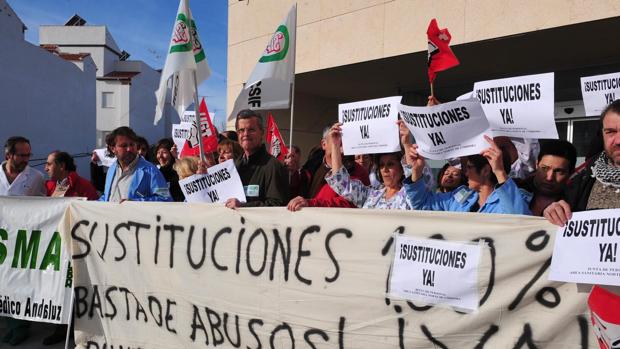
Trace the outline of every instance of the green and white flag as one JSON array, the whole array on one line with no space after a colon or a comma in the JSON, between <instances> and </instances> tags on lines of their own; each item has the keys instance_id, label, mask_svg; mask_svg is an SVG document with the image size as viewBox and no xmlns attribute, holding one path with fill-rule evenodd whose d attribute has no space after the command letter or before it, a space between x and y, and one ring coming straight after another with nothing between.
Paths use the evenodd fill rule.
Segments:
<instances>
[{"instance_id":1,"label":"green and white flag","mask_svg":"<svg viewBox=\"0 0 620 349\"><path fill-rule=\"evenodd\" d=\"M267 109L285 109L290 107L290 88L295 74L296 22L296 4L291 7L286 18L277 28L271 38L235 102L234 108L228 120L234 119L239 110L244 109L262 110Z\"/></svg>"},{"instance_id":2,"label":"green and white flag","mask_svg":"<svg viewBox=\"0 0 620 349\"><path fill-rule=\"evenodd\" d=\"M170 46L164 68L161 74L160 86L156 93L157 104L155 114L154 124L158 123L162 116L167 92L170 87L171 93L170 101L180 117L193 101L195 87L208 78L211 74L205 54L199 38L195 22L192 18L190 23L191 13L187 0L181 0L179 6L170 42ZM193 73L196 72L196 85L193 83Z\"/></svg>"}]
</instances>

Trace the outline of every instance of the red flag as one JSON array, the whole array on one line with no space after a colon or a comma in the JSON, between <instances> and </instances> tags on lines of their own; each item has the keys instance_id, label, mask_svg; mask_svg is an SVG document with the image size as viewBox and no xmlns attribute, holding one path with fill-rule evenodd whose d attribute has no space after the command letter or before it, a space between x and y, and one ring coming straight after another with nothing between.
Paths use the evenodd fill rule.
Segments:
<instances>
[{"instance_id":1,"label":"red flag","mask_svg":"<svg viewBox=\"0 0 620 349\"><path fill-rule=\"evenodd\" d=\"M280 133L278 128L271 113L269 112L267 122L267 128L266 139L267 149L268 153L275 157L279 160L284 161L285 157L288 153L288 149L285 144Z\"/></svg>"},{"instance_id":2,"label":"red flag","mask_svg":"<svg viewBox=\"0 0 620 349\"><path fill-rule=\"evenodd\" d=\"M206 103L203 97L199 107L202 132L203 137L202 141L205 153L215 152L217 149L218 141L216 132L209 115ZM200 151L198 141L197 131L195 120L191 126L189 138L186 141L180 155L181 157L190 156L200 156Z\"/></svg>"},{"instance_id":3,"label":"red flag","mask_svg":"<svg viewBox=\"0 0 620 349\"><path fill-rule=\"evenodd\" d=\"M460 64L459 62L449 46L451 36L447 28L439 30L436 19L432 19L427 29L428 45L428 54L427 59L429 80L432 85L437 72L449 69Z\"/></svg>"}]
</instances>

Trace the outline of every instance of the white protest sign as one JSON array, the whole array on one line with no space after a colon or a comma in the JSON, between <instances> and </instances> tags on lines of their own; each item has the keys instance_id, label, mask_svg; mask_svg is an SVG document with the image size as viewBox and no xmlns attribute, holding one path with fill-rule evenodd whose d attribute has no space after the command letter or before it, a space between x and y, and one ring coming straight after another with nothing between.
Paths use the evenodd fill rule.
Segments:
<instances>
[{"instance_id":1,"label":"white protest sign","mask_svg":"<svg viewBox=\"0 0 620 349\"><path fill-rule=\"evenodd\" d=\"M181 123L179 124L172 124L172 138L177 148L177 152L179 157L186 141L190 138L190 130L193 124L189 123Z\"/></svg>"},{"instance_id":2,"label":"white protest sign","mask_svg":"<svg viewBox=\"0 0 620 349\"><path fill-rule=\"evenodd\" d=\"M400 150L399 136L397 121L398 111L398 106L402 98L401 96L397 96L344 104L339 104L339 122L342 123L342 144L345 155L349 155L383 153L395 152Z\"/></svg>"},{"instance_id":3,"label":"white protest sign","mask_svg":"<svg viewBox=\"0 0 620 349\"><path fill-rule=\"evenodd\" d=\"M220 205L135 202L122 203L77 202L70 205L62 233L72 237L75 299L75 343L80 349L131 348L325 348L554 348L571 349L596 348L597 342L587 308L587 294L577 292L575 285L547 280L555 227L542 218L514 215L388 210L366 210L306 208L294 213L278 207L228 209ZM419 302L387 297L395 234L413 238L477 242L484 239L487 245L482 249L478 271L478 312L465 314L443 306L424 305Z\"/></svg>"},{"instance_id":4,"label":"white protest sign","mask_svg":"<svg viewBox=\"0 0 620 349\"><path fill-rule=\"evenodd\" d=\"M395 249L390 281L389 296L432 304L441 304L451 306L461 310L474 311L478 310L478 269L481 252L480 245L467 244L431 239L419 239L403 236L396 236Z\"/></svg>"},{"instance_id":5,"label":"white protest sign","mask_svg":"<svg viewBox=\"0 0 620 349\"><path fill-rule=\"evenodd\" d=\"M586 116L596 116L600 115L607 105L620 98L620 72L608 74L586 77L581 77L581 89L585 108Z\"/></svg>"},{"instance_id":6,"label":"white protest sign","mask_svg":"<svg viewBox=\"0 0 620 349\"><path fill-rule=\"evenodd\" d=\"M242 202L246 202L246 199L241 180L232 159L208 168L208 173L204 174L196 174L178 181L187 202L225 203L228 198L235 198Z\"/></svg>"},{"instance_id":7,"label":"white protest sign","mask_svg":"<svg viewBox=\"0 0 620 349\"><path fill-rule=\"evenodd\" d=\"M0 197L0 317L8 317L32 321L66 324L71 316L72 272L70 268L71 256L67 236L62 236L58 231L58 226L69 203L77 198L50 198Z\"/></svg>"},{"instance_id":8,"label":"white protest sign","mask_svg":"<svg viewBox=\"0 0 620 349\"><path fill-rule=\"evenodd\" d=\"M95 149L94 151L96 154L98 158L97 165L100 166L110 167L116 160L116 156L108 156L107 153L106 148L101 148L99 149Z\"/></svg>"},{"instance_id":9,"label":"white protest sign","mask_svg":"<svg viewBox=\"0 0 620 349\"><path fill-rule=\"evenodd\" d=\"M496 136L503 136L540 139L559 139L554 118L554 73L541 74L478 82L474 84L474 96L480 101L491 126L491 129Z\"/></svg>"},{"instance_id":10,"label":"white protest sign","mask_svg":"<svg viewBox=\"0 0 620 349\"><path fill-rule=\"evenodd\" d=\"M414 136L420 153L424 157L435 160L440 160L469 155L477 154L490 146L483 137L485 133L490 136L489 125L482 108L477 100L464 100L451 102L429 107L416 107L399 105L400 116Z\"/></svg>"},{"instance_id":11,"label":"white protest sign","mask_svg":"<svg viewBox=\"0 0 620 349\"><path fill-rule=\"evenodd\" d=\"M185 111L181 117L180 116L180 120L181 124L189 124L191 125L194 121L195 123L195 111ZM213 123L215 119L215 113L213 113L209 112L209 116Z\"/></svg>"},{"instance_id":12,"label":"white protest sign","mask_svg":"<svg viewBox=\"0 0 620 349\"><path fill-rule=\"evenodd\" d=\"M596 210L573 213L570 221L563 227L559 228L555 236L555 243L549 279L560 281L591 284L613 285L620 286L620 259L618 253L618 245L620 245L620 209L613 209L609 210Z\"/></svg>"}]
</instances>

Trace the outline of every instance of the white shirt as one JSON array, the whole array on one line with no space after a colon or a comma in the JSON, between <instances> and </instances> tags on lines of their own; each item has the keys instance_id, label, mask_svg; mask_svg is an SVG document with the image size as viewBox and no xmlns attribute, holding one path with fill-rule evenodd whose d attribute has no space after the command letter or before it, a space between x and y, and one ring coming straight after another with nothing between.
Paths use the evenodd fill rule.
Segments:
<instances>
[{"instance_id":1,"label":"white shirt","mask_svg":"<svg viewBox=\"0 0 620 349\"><path fill-rule=\"evenodd\" d=\"M44 184L44 178L42 173L28 166L20 173L18 175L13 182L9 184L9 182L4 171L6 161L1 163L0 172L0 196L46 196L46 192Z\"/></svg>"}]
</instances>

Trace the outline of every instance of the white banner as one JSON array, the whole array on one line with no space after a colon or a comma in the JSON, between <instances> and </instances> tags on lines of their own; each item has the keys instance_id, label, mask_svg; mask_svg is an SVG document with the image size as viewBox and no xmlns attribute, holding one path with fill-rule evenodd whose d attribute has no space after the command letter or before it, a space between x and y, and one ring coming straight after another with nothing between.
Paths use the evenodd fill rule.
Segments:
<instances>
[{"instance_id":1,"label":"white banner","mask_svg":"<svg viewBox=\"0 0 620 349\"><path fill-rule=\"evenodd\" d=\"M395 249L390 281L390 296L415 301L420 301L426 304L441 304L453 307L460 310L473 311L478 310L478 269L481 252L480 244L448 242L434 239L417 239L401 236L396 236Z\"/></svg>"},{"instance_id":2,"label":"white banner","mask_svg":"<svg viewBox=\"0 0 620 349\"><path fill-rule=\"evenodd\" d=\"M435 106L427 107L399 106L399 115L412 133L418 146L418 150L422 156L435 160L441 160L468 155L477 154L491 145L483 138L484 134L492 136L487 119L482 108L477 100L464 100L440 104Z\"/></svg>"},{"instance_id":3,"label":"white banner","mask_svg":"<svg viewBox=\"0 0 620 349\"><path fill-rule=\"evenodd\" d=\"M71 256L67 242L68 235L62 236L58 231L58 226L68 204L77 199L71 198L0 197L0 317L8 317L32 321L66 324L71 316L71 290L73 273L70 266Z\"/></svg>"},{"instance_id":4,"label":"white banner","mask_svg":"<svg viewBox=\"0 0 620 349\"><path fill-rule=\"evenodd\" d=\"M620 98L620 72L614 73L594 76L584 77L581 78L581 89L586 115L587 116L599 116L607 105Z\"/></svg>"},{"instance_id":5,"label":"white banner","mask_svg":"<svg viewBox=\"0 0 620 349\"><path fill-rule=\"evenodd\" d=\"M120 205L111 203L80 202L71 204L65 226L65 234L73 234L75 278L75 341L79 349L130 347L153 348L259 348L336 348L558 348L567 349L596 348L596 341L588 316L586 294L577 293L575 285L547 281L555 227L541 218L512 215L383 210L305 208L297 213L281 208L244 208L233 210L210 204L147 203L127 202ZM443 307L425 306L414 301L386 298L390 267L393 257L394 233L414 238L477 242L483 238L489 245L482 250L478 272L478 313L465 314Z\"/></svg>"},{"instance_id":6,"label":"white banner","mask_svg":"<svg viewBox=\"0 0 620 349\"><path fill-rule=\"evenodd\" d=\"M618 246L620 242L620 209L613 209L609 210L596 210L573 213L571 220L563 227L559 228L556 234L553 257L549 279L560 281L591 284L613 285L620 286L620 259L618 255Z\"/></svg>"},{"instance_id":7,"label":"white banner","mask_svg":"<svg viewBox=\"0 0 620 349\"><path fill-rule=\"evenodd\" d=\"M395 152L400 150L399 136L397 121L398 117L398 107L402 98L401 96L397 96L343 104L339 104L339 122L342 123L342 144L345 155L349 155L383 153Z\"/></svg>"},{"instance_id":8,"label":"white banner","mask_svg":"<svg viewBox=\"0 0 620 349\"><path fill-rule=\"evenodd\" d=\"M179 180L179 184L185 197L187 202L225 203L228 198L235 198L242 202L246 202L246 198L241 180L235 166L234 161L231 159L217 165L208 168L208 173L204 174L196 174L181 180Z\"/></svg>"},{"instance_id":9,"label":"white banner","mask_svg":"<svg viewBox=\"0 0 620 349\"><path fill-rule=\"evenodd\" d=\"M559 139L554 118L554 73L539 74L478 82L474 84L474 95L481 103L495 136L503 136L540 139Z\"/></svg>"}]
</instances>

